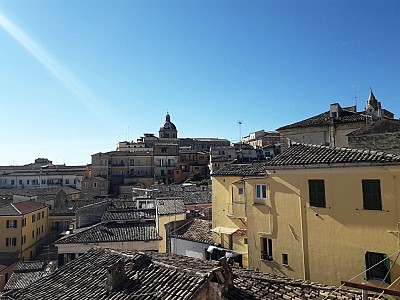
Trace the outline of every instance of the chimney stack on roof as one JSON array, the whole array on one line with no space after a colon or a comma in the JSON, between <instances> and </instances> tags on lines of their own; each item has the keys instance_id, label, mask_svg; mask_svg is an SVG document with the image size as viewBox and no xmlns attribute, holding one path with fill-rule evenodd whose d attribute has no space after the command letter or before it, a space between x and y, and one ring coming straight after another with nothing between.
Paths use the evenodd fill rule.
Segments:
<instances>
[{"instance_id":1,"label":"chimney stack on roof","mask_svg":"<svg viewBox=\"0 0 400 300\"><path fill-rule=\"evenodd\" d=\"M126 281L127 277L125 273L125 264L123 260L124 259L119 259L116 263L112 265L107 268L106 279L105 287L108 293L115 291L122 283Z\"/></svg>"}]
</instances>

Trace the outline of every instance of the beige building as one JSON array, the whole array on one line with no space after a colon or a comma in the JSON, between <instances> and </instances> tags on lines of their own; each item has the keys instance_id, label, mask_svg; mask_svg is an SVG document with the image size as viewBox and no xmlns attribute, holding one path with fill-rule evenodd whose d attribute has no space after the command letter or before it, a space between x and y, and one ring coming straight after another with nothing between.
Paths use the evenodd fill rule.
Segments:
<instances>
[{"instance_id":1,"label":"beige building","mask_svg":"<svg viewBox=\"0 0 400 300\"><path fill-rule=\"evenodd\" d=\"M213 177L213 200L224 207L224 200L229 203L229 197L220 198L230 190L225 187L239 179L238 173L243 177L246 208L249 267L263 272L303 279L334 285L340 285L342 280L378 286L386 286L400 277L400 268L398 259L399 249L399 208L400 195L397 187L400 186L400 157L382 152L357 150L300 144L294 144L284 152L268 163L256 166L229 166ZM221 210L214 215L222 217L225 212ZM214 180L216 188L214 196ZM230 222L229 227L235 227Z\"/></svg>"},{"instance_id":2,"label":"beige building","mask_svg":"<svg viewBox=\"0 0 400 300\"><path fill-rule=\"evenodd\" d=\"M375 97L371 89L366 105L365 111L357 112L357 106L341 107L339 103L331 104L329 111L317 115L276 129L281 135L295 142L319 145L328 145L338 147L349 147L347 135L353 131L363 127L378 120L386 118L390 119L394 118L394 114L389 111L382 109L381 104Z\"/></svg>"}]
</instances>

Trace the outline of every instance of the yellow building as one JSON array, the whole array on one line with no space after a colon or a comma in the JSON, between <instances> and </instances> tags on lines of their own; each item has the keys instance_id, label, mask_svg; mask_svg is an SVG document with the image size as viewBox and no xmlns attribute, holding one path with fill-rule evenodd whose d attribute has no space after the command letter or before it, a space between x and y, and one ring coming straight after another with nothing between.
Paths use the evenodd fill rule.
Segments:
<instances>
[{"instance_id":1,"label":"yellow building","mask_svg":"<svg viewBox=\"0 0 400 300\"><path fill-rule=\"evenodd\" d=\"M166 243L168 239L166 231L165 225L169 223L186 219L186 210L184 202L181 198L157 198L157 213L158 233L162 239L159 243L159 247L158 251L161 253L167 253Z\"/></svg>"},{"instance_id":2,"label":"yellow building","mask_svg":"<svg viewBox=\"0 0 400 300\"><path fill-rule=\"evenodd\" d=\"M42 250L44 239L48 233L48 207L41 203L32 201L21 202L8 204L0 207L0 230L1 234L0 247L0 258L8 259L13 258L21 260L29 260L35 257Z\"/></svg>"},{"instance_id":3,"label":"yellow building","mask_svg":"<svg viewBox=\"0 0 400 300\"><path fill-rule=\"evenodd\" d=\"M224 201L229 203L232 196L232 184L239 178L228 175L239 173L244 175L244 193L246 201L247 228L249 267L264 272L309 280L334 285L340 285L342 281L386 286L397 279L400 274L399 260L400 240L400 156L388 155L381 152L356 150L299 144L294 144L271 161L257 166L230 165L213 178L213 222L217 226L233 227L238 224L227 218L228 206Z\"/></svg>"},{"instance_id":4,"label":"yellow building","mask_svg":"<svg viewBox=\"0 0 400 300\"><path fill-rule=\"evenodd\" d=\"M232 164L216 171L212 175L212 222L213 242L219 245L222 249L232 250L237 253L242 255L242 263L244 267L248 267L248 240L249 236L247 233L248 219L246 215L246 210L245 201L246 197L245 190L245 179L251 177L257 176L261 172L263 175L264 169L262 165L254 165L249 164L243 165L238 165Z\"/></svg>"}]
</instances>

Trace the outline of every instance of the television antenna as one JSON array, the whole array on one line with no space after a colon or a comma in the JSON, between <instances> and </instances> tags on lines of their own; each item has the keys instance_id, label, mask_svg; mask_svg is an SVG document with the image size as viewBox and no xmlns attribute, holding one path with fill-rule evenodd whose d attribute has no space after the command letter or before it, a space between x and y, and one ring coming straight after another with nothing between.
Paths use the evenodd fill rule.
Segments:
<instances>
[{"instance_id":1,"label":"television antenna","mask_svg":"<svg viewBox=\"0 0 400 300\"><path fill-rule=\"evenodd\" d=\"M356 109L357 110L358 95L358 92L356 88L356 85L353 85L354 94L353 98L355 99L355 103Z\"/></svg>"},{"instance_id":2,"label":"television antenna","mask_svg":"<svg viewBox=\"0 0 400 300\"><path fill-rule=\"evenodd\" d=\"M241 142L241 134L242 136L241 131L241 127L243 123L243 121L242 120L238 120L239 134L239 142Z\"/></svg>"}]
</instances>

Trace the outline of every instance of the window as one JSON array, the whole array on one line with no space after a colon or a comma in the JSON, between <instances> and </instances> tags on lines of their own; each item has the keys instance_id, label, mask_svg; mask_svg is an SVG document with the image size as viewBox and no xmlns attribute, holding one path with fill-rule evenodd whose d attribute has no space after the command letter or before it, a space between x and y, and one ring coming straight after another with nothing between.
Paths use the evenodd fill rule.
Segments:
<instances>
[{"instance_id":1,"label":"window","mask_svg":"<svg viewBox=\"0 0 400 300\"><path fill-rule=\"evenodd\" d=\"M29 185L30 181L28 180L27 179L26 184Z\"/></svg>"},{"instance_id":2,"label":"window","mask_svg":"<svg viewBox=\"0 0 400 300\"><path fill-rule=\"evenodd\" d=\"M23 218L22 221L22 227L25 227L26 225L26 218Z\"/></svg>"},{"instance_id":3,"label":"window","mask_svg":"<svg viewBox=\"0 0 400 300\"><path fill-rule=\"evenodd\" d=\"M14 185L15 184L14 180L11 180L11 185Z\"/></svg>"},{"instance_id":4,"label":"window","mask_svg":"<svg viewBox=\"0 0 400 300\"><path fill-rule=\"evenodd\" d=\"M69 179L65 179L65 184L69 185L67 184L69 184Z\"/></svg>"},{"instance_id":5,"label":"window","mask_svg":"<svg viewBox=\"0 0 400 300\"><path fill-rule=\"evenodd\" d=\"M42 183L43 185L46 184L46 180L44 179L42 179L41 181L41 185Z\"/></svg>"},{"instance_id":6,"label":"window","mask_svg":"<svg viewBox=\"0 0 400 300\"><path fill-rule=\"evenodd\" d=\"M6 238L6 244L7 248L9 246L17 246L17 238Z\"/></svg>"},{"instance_id":7,"label":"window","mask_svg":"<svg viewBox=\"0 0 400 300\"><path fill-rule=\"evenodd\" d=\"M326 207L325 192L324 180L310 180L308 181L309 187L309 200L310 206L319 207Z\"/></svg>"},{"instance_id":8,"label":"window","mask_svg":"<svg viewBox=\"0 0 400 300\"><path fill-rule=\"evenodd\" d=\"M244 193L244 188L239 188L238 190L238 194L241 195L245 194Z\"/></svg>"},{"instance_id":9,"label":"window","mask_svg":"<svg viewBox=\"0 0 400 300\"><path fill-rule=\"evenodd\" d=\"M15 246L17 245L16 240L16 238L6 238L6 246Z\"/></svg>"},{"instance_id":10,"label":"window","mask_svg":"<svg viewBox=\"0 0 400 300\"><path fill-rule=\"evenodd\" d=\"M261 259L269 261L273 261L272 248L272 239L265 238L261 238L261 244L262 248L261 255Z\"/></svg>"},{"instance_id":11,"label":"window","mask_svg":"<svg viewBox=\"0 0 400 300\"><path fill-rule=\"evenodd\" d=\"M284 253L282 253L282 264L284 265L288 265L288 254Z\"/></svg>"},{"instance_id":12,"label":"window","mask_svg":"<svg viewBox=\"0 0 400 300\"><path fill-rule=\"evenodd\" d=\"M17 220L7 220L6 223L6 228L17 228Z\"/></svg>"},{"instance_id":13,"label":"window","mask_svg":"<svg viewBox=\"0 0 400 300\"><path fill-rule=\"evenodd\" d=\"M84 182L84 188L88 188L88 182Z\"/></svg>"},{"instance_id":14,"label":"window","mask_svg":"<svg viewBox=\"0 0 400 300\"><path fill-rule=\"evenodd\" d=\"M19 179L19 185L22 185L23 184L21 179L20 181Z\"/></svg>"},{"instance_id":15,"label":"window","mask_svg":"<svg viewBox=\"0 0 400 300\"><path fill-rule=\"evenodd\" d=\"M36 215L34 215L36 214L32 215L32 222L35 222L36 220Z\"/></svg>"},{"instance_id":16,"label":"window","mask_svg":"<svg viewBox=\"0 0 400 300\"><path fill-rule=\"evenodd\" d=\"M38 213L37 214L37 220L40 220L41 216L40 212Z\"/></svg>"},{"instance_id":17,"label":"window","mask_svg":"<svg viewBox=\"0 0 400 300\"><path fill-rule=\"evenodd\" d=\"M248 239L246 238L244 238L244 244L248 245L246 244L248 244Z\"/></svg>"},{"instance_id":18,"label":"window","mask_svg":"<svg viewBox=\"0 0 400 300\"><path fill-rule=\"evenodd\" d=\"M266 199L266 185L264 184L256 184L256 199Z\"/></svg>"},{"instance_id":19,"label":"window","mask_svg":"<svg viewBox=\"0 0 400 300\"><path fill-rule=\"evenodd\" d=\"M161 148L161 153L166 153L167 152L167 148Z\"/></svg>"},{"instance_id":20,"label":"window","mask_svg":"<svg viewBox=\"0 0 400 300\"><path fill-rule=\"evenodd\" d=\"M381 191L380 184L380 180L377 180L372 179L368 180L362 180L363 202L363 208L366 210L382 210Z\"/></svg>"},{"instance_id":21,"label":"window","mask_svg":"<svg viewBox=\"0 0 400 300\"><path fill-rule=\"evenodd\" d=\"M97 182L93 182L93 188L97 188Z\"/></svg>"},{"instance_id":22,"label":"window","mask_svg":"<svg viewBox=\"0 0 400 300\"><path fill-rule=\"evenodd\" d=\"M26 243L26 235L24 235L23 237L22 235L21 242L22 245Z\"/></svg>"},{"instance_id":23,"label":"window","mask_svg":"<svg viewBox=\"0 0 400 300\"><path fill-rule=\"evenodd\" d=\"M366 268L366 276L367 280L379 280L383 281L383 280L388 283L391 283L390 274L389 272L390 268L390 263L389 259L385 254L381 253L370 252L366 252L365 256Z\"/></svg>"},{"instance_id":24,"label":"window","mask_svg":"<svg viewBox=\"0 0 400 300\"><path fill-rule=\"evenodd\" d=\"M35 231L33 229L32 234L32 238L36 237L35 236Z\"/></svg>"}]
</instances>

